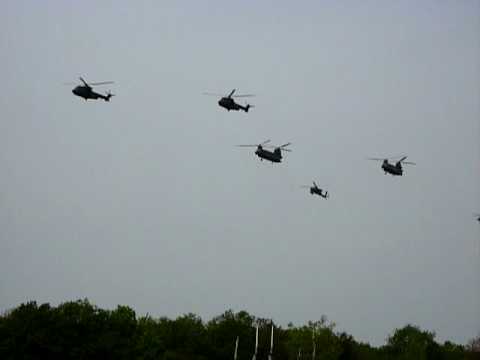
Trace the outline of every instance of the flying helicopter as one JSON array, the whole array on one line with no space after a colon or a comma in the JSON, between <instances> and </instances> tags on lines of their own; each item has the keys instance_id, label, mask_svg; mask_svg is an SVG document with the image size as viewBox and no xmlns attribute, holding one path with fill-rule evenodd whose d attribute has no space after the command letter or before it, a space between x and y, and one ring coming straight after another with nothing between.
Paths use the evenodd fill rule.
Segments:
<instances>
[{"instance_id":1,"label":"flying helicopter","mask_svg":"<svg viewBox=\"0 0 480 360\"><path fill-rule=\"evenodd\" d=\"M319 188L315 182L314 180L313 182L313 186L306 185L300 186L303 188L309 188L310 190L310 194L313 195L315 194L320 196L326 199L329 197L328 191L326 191L323 193L322 189Z\"/></svg>"},{"instance_id":2,"label":"flying helicopter","mask_svg":"<svg viewBox=\"0 0 480 360\"><path fill-rule=\"evenodd\" d=\"M379 161L383 161L381 168L384 170L385 174L389 173L393 176L401 176L403 175L403 171L402 164L416 165L412 162L408 162L404 161L407 157L408 156L404 156L394 164L390 163L389 164L389 159L391 160L392 158L369 158L369 160Z\"/></svg>"},{"instance_id":3,"label":"flying helicopter","mask_svg":"<svg viewBox=\"0 0 480 360\"><path fill-rule=\"evenodd\" d=\"M89 99L97 100L98 99L102 99L108 102L114 94L108 92L104 95L93 91L92 86L111 84L114 82L110 81L93 83L87 83L82 77L78 77L84 85L79 85L75 87L71 92L75 95L84 98L86 102Z\"/></svg>"},{"instance_id":4,"label":"flying helicopter","mask_svg":"<svg viewBox=\"0 0 480 360\"><path fill-rule=\"evenodd\" d=\"M234 98L247 97L252 97L256 95L251 94L237 95L233 95L236 90L237 89L233 89L230 93L230 94L226 96L221 94L207 93L203 93L204 95L215 96L222 96L218 103L219 106L225 108L227 111L234 110L236 111L241 110L248 112L251 107L253 107L253 105L247 104L243 106L239 104L234 101Z\"/></svg>"},{"instance_id":5,"label":"flying helicopter","mask_svg":"<svg viewBox=\"0 0 480 360\"><path fill-rule=\"evenodd\" d=\"M272 140L267 140L257 145L236 145L239 147L257 147L255 154L263 161L264 159L272 162L273 163L280 163L282 159L282 151L286 151L290 152L292 150L285 148L291 144L290 142L277 147L271 146L266 144ZM267 150L264 148L273 148L273 151Z\"/></svg>"}]
</instances>

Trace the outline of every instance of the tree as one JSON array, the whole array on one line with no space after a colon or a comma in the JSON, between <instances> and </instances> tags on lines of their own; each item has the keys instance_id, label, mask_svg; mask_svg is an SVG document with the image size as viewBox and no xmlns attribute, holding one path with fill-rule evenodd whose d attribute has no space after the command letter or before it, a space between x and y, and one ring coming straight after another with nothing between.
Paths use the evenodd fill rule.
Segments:
<instances>
[{"instance_id":1,"label":"tree","mask_svg":"<svg viewBox=\"0 0 480 360\"><path fill-rule=\"evenodd\" d=\"M468 350L471 352L476 353L480 353L480 335L477 336L477 337L470 340L467 346Z\"/></svg>"},{"instance_id":2,"label":"tree","mask_svg":"<svg viewBox=\"0 0 480 360\"><path fill-rule=\"evenodd\" d=\"M214 318L208 322L206 328L213 353L212 355L214 359L227 359L232 358L234 350L235 342L237 335L239 338L238 359L250 359L253 353L255 343L255 335L254 324L256 319L247 312L243 311L235 313L231 310L227 310L221 315Z\"/></svg>"},{"instance_id":3,"label":"tree","mask_svg":"<svg viewBox=\"0 0 480 360\"><path fill-rule=\"evenodd\" d=\"M422 331L419 327L409 324L402 328L395 330L394 334L387 339L387 344L386 348L388 353L395 356L399 359L434 359L438 352L438 344L436 344L434 340L435 336L435 332Z\"/></svg>"}]
</instances>

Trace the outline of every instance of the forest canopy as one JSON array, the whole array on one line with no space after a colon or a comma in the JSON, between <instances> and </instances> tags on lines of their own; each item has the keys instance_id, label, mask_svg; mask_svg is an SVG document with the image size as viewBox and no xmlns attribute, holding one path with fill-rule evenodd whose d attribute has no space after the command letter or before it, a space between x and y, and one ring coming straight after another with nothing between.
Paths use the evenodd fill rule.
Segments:
<instances>
[{"instance_id":1,"label":"forest canopy","mask_svg":"<svg viewBox=\"0 0 480 360\"><path fill-rule=\"evenodd\" d=\"M442 344L436 342L434 332L423 330L417 326L409 324L392 332L387 338L385 345L378 347L356 341L350 334L335 331L335 324L324 317L300 326L289 324L286 328L276 325L272 319L257 318L245 311L236 312L229 310L207 322L194 314L186 314L173 319L165 317L137 316L133 308L119 305L115 310L105 310L97 307L85 299L61 304L56 307L47 303L39 305L34 301L22 304L0 316L0 359L111 359L214 360L233 359L236 339L239 339L237 360L252 359L255 347L255 326L259 327L259 340L256 360L267 359L270 351L271 329L273 325L273 360L340 359L480 359L480 338L473 339L466 345L459 345L448 341Z\"/></svg>"}]
</instances>

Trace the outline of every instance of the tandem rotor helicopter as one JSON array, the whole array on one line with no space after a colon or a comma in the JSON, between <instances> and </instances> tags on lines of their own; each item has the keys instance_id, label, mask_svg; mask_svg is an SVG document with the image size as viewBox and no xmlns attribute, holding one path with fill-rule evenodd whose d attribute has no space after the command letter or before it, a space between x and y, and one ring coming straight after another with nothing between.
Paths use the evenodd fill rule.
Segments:
<instances>
[{"instance_id":1,"label":"tandem rotor helicopter","mask_svg":"<svg viewBox=\"0 0 480 360\"><path fill-rule=\"evenodd\" d=\"M383 161L381 168L384 170L385 174L389 173L393 176L401 176L403 175L403 171L402 164L416 165L416 164L412 162L408 162L404 161L407 157L408 156L404 156L394 164L388 162L390 161L387 160L396 159L394 158L370 158L367 160L382 161Z\"/></svg>"},{"instance_id":2,"label":"tandem rotor helicopter","mask_svg":"<svg viewBox=\"0 0 480 360\"><path fill-rule=\"evenodd\" d=\"M221 94L207 93L209 92L203 93L204 95L215 96L222 96L222 98L218 101L218 105L221 107L225 108L227 111L234 110L236 111L241 110L248 112L251 107L253 107L253 105L247 104L243 106L235 102L233 98L248 97L252 97L256 95L251 94L237 95L233 95L236 90L237 89L233 89L228 96L226 96Z\"/></svg>"},{"instance_id":3,"label":"tandem rotor helicopter","mask_svg":"<svg viewBox=\"0 0 480 360\"><path fill-rule=\"evenodd\" d=\"M280 163L282 159L282 151L286 151L290 152L292 150L285 148L291 144L290 142L277 147L266 145L271 140L267 140L262 143L257 145L236 145L239 147L257 147L255 154L263 161L264 159L272 162L273 163ZM272 151L266 149L267 147L275 149Z\"/></svg>"},{"instance_id":4,"label":"tandem rotor helicopter","mask_svg":"<svg viewBox=\"0 0 480 360\"><path fill-rule=\"evenodd\" d=\"M313 186L307 185L303 185L300 187L305 188L309 188L310 190L310 194L313 195L315 194L320 196L326 199L329 197L328 191L326 191L323 193L321 188L319 188L315 182L314 180L313 182Z\"/></svg>"},{"instance_id":5,"label":"tandem rotor helicopter","mask_svg":"<svg viewBox=\"0 0 480 360\"><path fill-rule=\"evenodd\" d=\"M85 99L86 102L89 99L97 100L98 99L102 99L108 102L114 94L108 92L104 95L93 91L92 86L111 84L114 82L110 81L93 83L87 83L82 77L78 77L84 85L79 85L75 87L72 91L73 94L80 97Z\"/></svg>"}]
</instances>

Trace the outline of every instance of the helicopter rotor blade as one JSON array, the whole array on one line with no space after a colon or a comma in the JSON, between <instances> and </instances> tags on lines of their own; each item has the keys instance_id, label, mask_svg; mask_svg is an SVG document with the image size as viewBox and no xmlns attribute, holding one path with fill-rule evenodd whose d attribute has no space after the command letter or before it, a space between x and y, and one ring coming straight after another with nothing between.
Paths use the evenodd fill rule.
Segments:
<instances>
[{"instance_id":1,"label":"helicopter rotor blade","mask_svg":"<svg viewBox=\"0 0 480 360\"><path fill-rule=\"evenodd\" d=\"M313 181L314 186L317 188L318 188L317 183L316 185L315 181Z\"/></svg>"},{"instance_id":2,"label":"helicopter rotor blade","mask_svg":"<svg viewBox=\"0 0 480 360\"><path fill-rule=\"evenodd\" d=\"M407 158L407 156L403 156L398 162L403 164L416 165L414 162L407 161L403 161Z\"/></svg>"},{"instance_id":3,"label":"helicopter rotor blade","mask_svg":"<svg viewBox=\"0 0 480 360\"><path fill-rule=\"evenodd\" d=\"M249 97L253 97L256 95L252 94L243 94L241 95L234 95L229 97L231 97L238 98Z\"/></svg>"},{"instance_id":4,"label":"helicopter rotor blade","mask_svg":"<svg viewBox=\"0 0 480 360\"><path fill-rule=\"evenodd\" d=\"M262 145L262 146L270 142L272 140L268 139L270 140L267 140L261 143L260 145Z\"/></svg>"},{"instance_id":5,"label":"helicopter rotor blade","mask_svg":"<svg viewBox=\"0 0 480 360\"><path fill-rule=\"evenodd\" d=\"M303 185L299 187L303 188L309 188L312 186L308 185Z\"/></svg>"},{"instance_id":6,"label":"helicopter rotor blade","mask_svg":"<svg viewBox=\"0 0 480 360\"><path fill-rule=\"evenodd\" d=\"M90 87L90 85L81 77L78 78L83 82L85 86Z\"/></svg>"},{"instance_id":7,"label":"helicopter rotor blade","mask_svg":"<svg viewBox=\"0 0 480 360\"><path fill-rule=\"evenodd\" d=\"M284 144L280 146L278 146L278 150L279 148L282 152L283 151L291 152L291 149L289 149L285 148L291 144L290 142L285 144Z\"/></svg>"},{"instance_id":8,"label":"helicopter rotor blade","mask_svg":"<svg viewBox=\"0 0 480 360\"><path fill-rule=\"evenodd\" d=\"M223 94L214 93L206 92L201 93L204 95L211 96L223 97L225 95Z\"/></svg>"},{"instance_id":9,"label":"helicopter rotor blade","mask_svg":"<svg viewBox=\"0 0 480 360\"><path fill-rule=\"evenodd\" d=\"M93 86L104 85L108 84L112 84L115 82L111 81L104 81L106 82L102 82L90 83L89 85Z\"/></svg>"},{"instance_id":10,"label":"helicopter rotor blade","mask_svg":"<svg viewBox=\"0 0 480 360\"><path fill-rule=\"evenodd\" d=\"M236 90L237 89L233 89L229 95L228 96L229 98L232 97L232 96Z\"/></svg>"},{"instance_id":11,"label":"helicopter rotor blade","mask_svg":"<svg viewBox=\"0 0 480 360\"><path fill-rule=\"evenodd\" d=\"M244 144L240 145L235 145L238 147L258 147L258 145L250 144Z\"/></svg>"},{"instance_id":12,"label":"helicopter rotor blade","mask_svg":"<svg viewBox=\"0 0 480 360\"><path fill-rule=\"evenodd\" d=\"M380 161L387 160L393 160L400 159L396 161L399 162L397 161L403 162L407 157L408 156L401 155L399 156L392 156L379 158L377 157L371 157L366 159L371 160L376 160Z\"/></svg>"}]
</instances>

